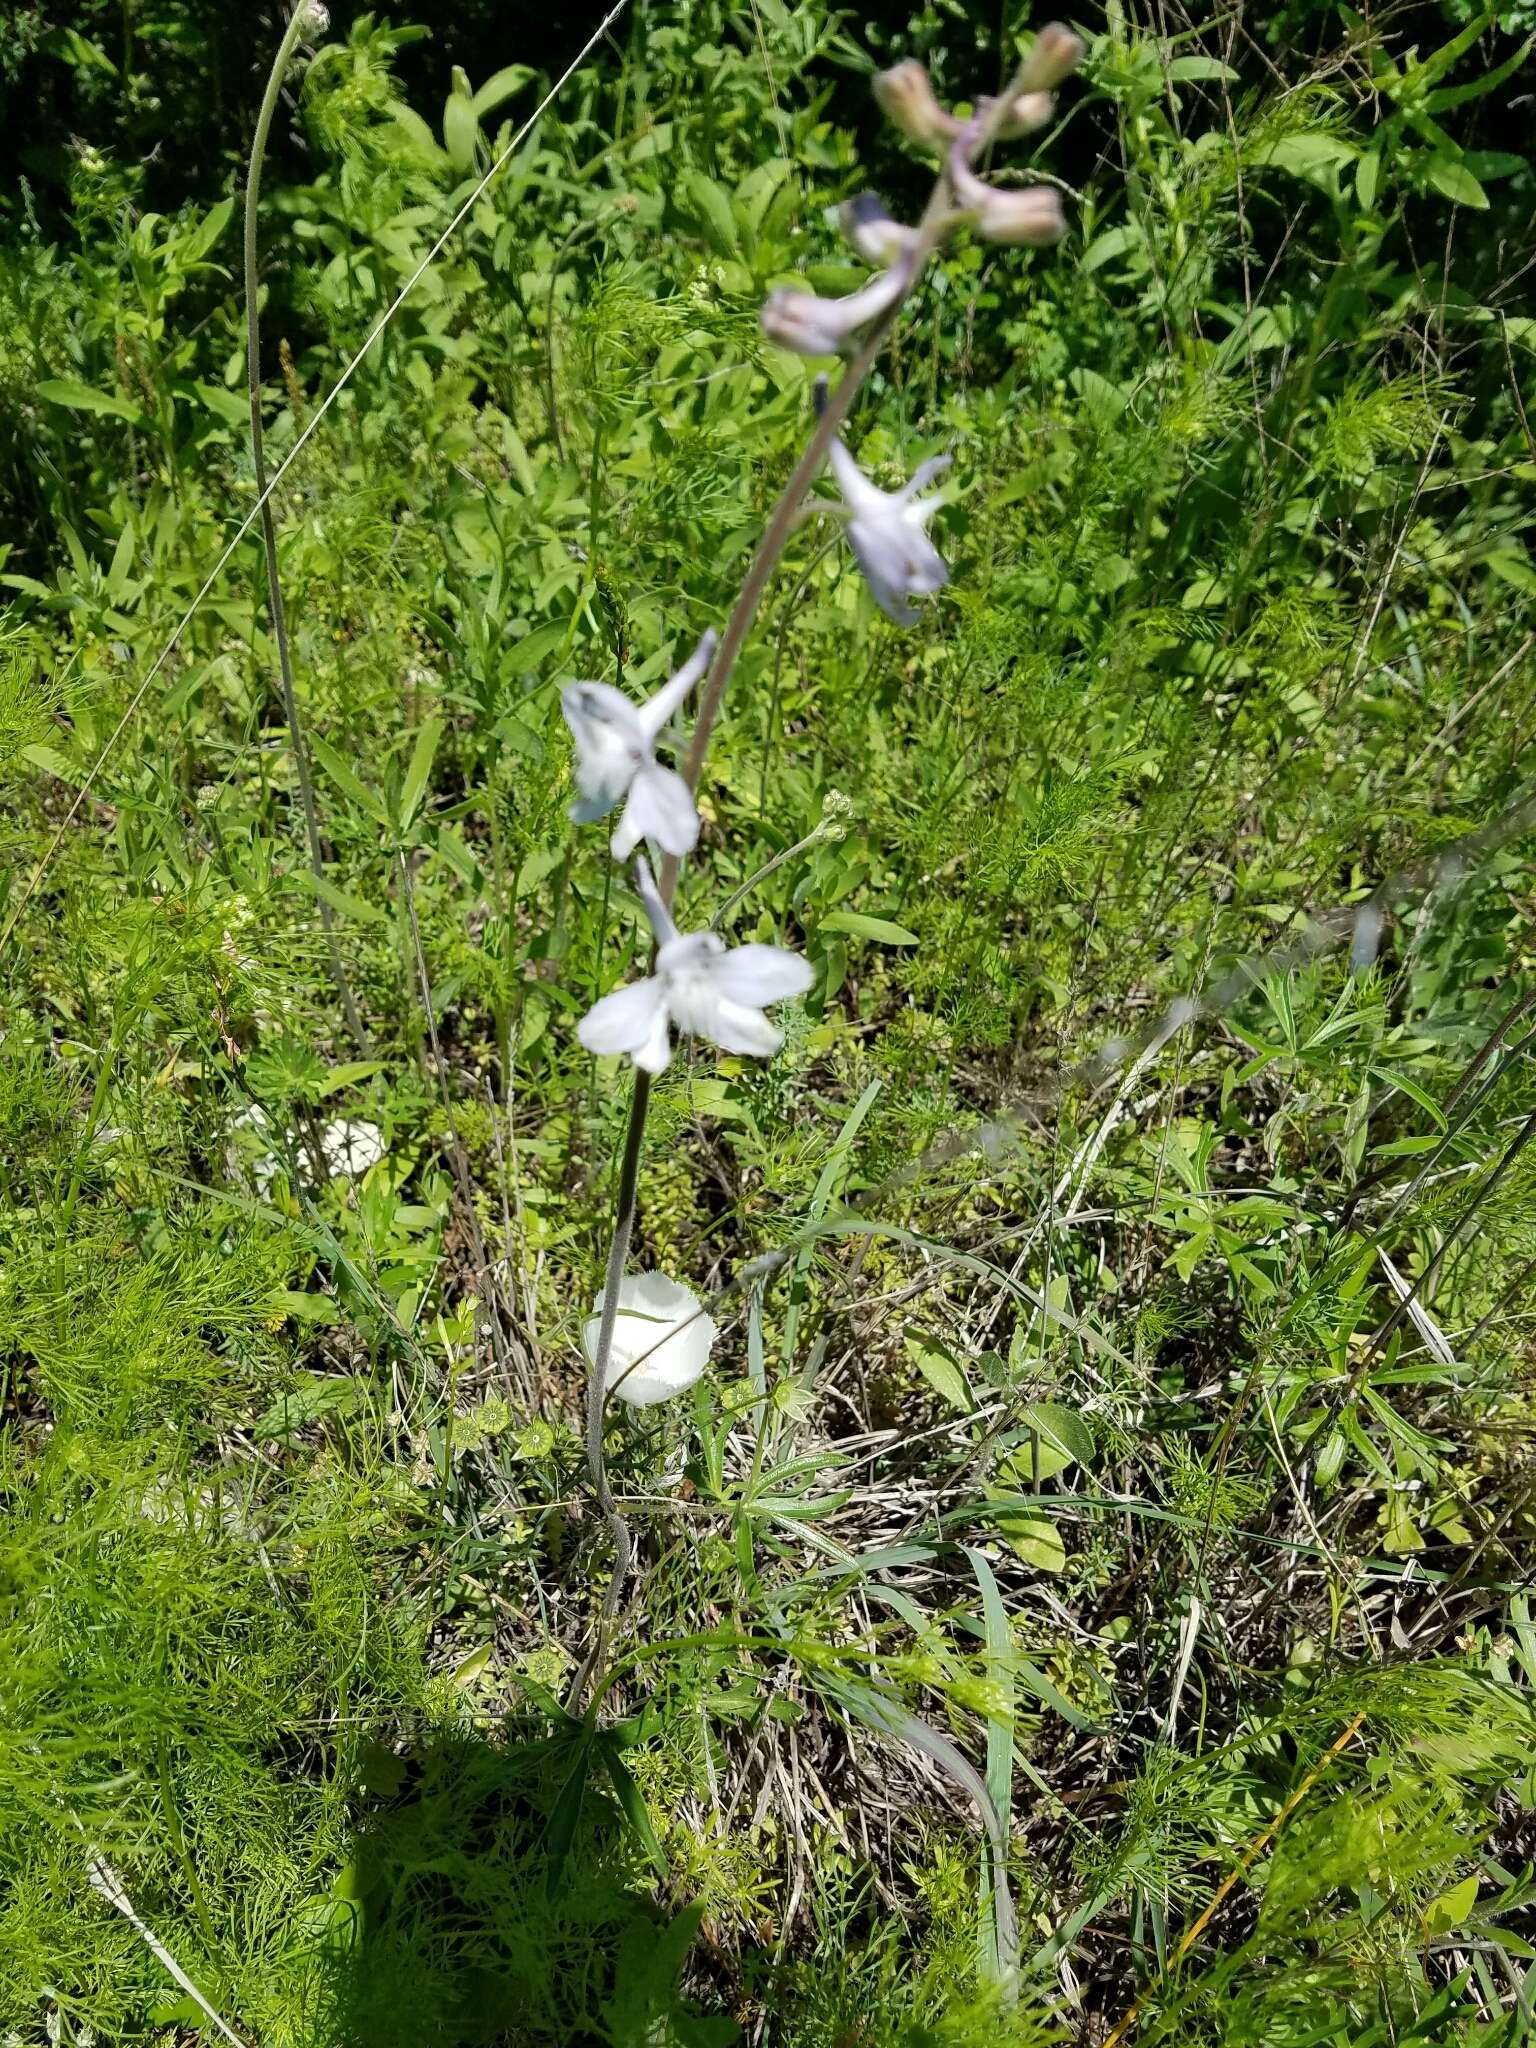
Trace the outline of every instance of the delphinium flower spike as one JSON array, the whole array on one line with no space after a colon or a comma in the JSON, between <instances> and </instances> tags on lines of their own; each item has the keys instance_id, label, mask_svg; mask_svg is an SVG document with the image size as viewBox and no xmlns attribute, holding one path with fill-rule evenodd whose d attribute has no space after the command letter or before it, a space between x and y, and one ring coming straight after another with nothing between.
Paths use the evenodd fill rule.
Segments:
<instances>
[{"instance_id":1,"label":"delphinium flower spike","mask_svg":"<svg viewBox=\"0 0 1536 2048\"><path fill-rule=\"evenodd\" d=\"M604 996L583 1018L576 1033L584 1048L596 1054L629 1054L636 1066L653 1075L664 1070L671 1060L670 1029L704 1038L726 1051L765 1059L778 1050L784 1034L763 1015L766 1006L808 991L815 976L802 957L775 946L750 943L730 950L712 930L681 934L656 889L648 862L642 856L636 863L636 885L657 941L654 974Z\"/></svg>"},{"instance_id":2,"label":"delphinium flower spike","mask_svg":"<svg viewBox=\"0 0 1536 2048\"><path fill-rule=\"evenodd\" d=\"M926 532L927 523L944 501L941 494L919 497L925 486L950 465L952 458L945 454L925 460L896 492L884 492L862 471L839 437L829 446L828 457L841 492L848 539L877 604L896 624L913 625L920 615L908 601L910 595L929 595L948 581L948 569ZM825 399L824 379L817 387L818 409Z\"/></svg>"},{"instance_id":3,"label":"delphinium flower spike","mask_svg":"<svg viewBox=\"0 0 1536 2048\"><path fill-rule=\"evenodd\" d=\"M591 823L607 815L623 801L625 808L611 841L614 857L625 860L643 838L652 840L666 852L681 855L693 850L699 835L699 822L693 796L680 774L657 763L653 751L666 724L704 674L713 655L717 635L708 630L689 659L655 695L639 706L617 688L598 681L576 681L562 691L562 709L576 746L575 778L581 794L569 813L575 823Z\"/></svg>"}]
</instances>

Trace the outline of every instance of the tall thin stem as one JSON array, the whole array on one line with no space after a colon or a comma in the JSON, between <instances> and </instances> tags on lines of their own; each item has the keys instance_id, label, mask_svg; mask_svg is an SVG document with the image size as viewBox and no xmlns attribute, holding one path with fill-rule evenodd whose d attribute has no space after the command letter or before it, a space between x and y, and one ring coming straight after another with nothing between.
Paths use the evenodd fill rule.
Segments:
<instances>
[{"instance_id":1,"label":"tall thin stem","mask_svg":"<svg viewBox=\"0 0 1536 2048\"><path fill-rule=\"evenodd\" d=\"M949 222L951 206L948 172L941 166L910 251L904 256L905 281L893 304L875 320L840 381L822 405L816 425L777 502L717 648L700 703L697 725L681 772L691 791L696 792L725 690L773 574L799 522L801 507L855 398ZM632 1533L613 1501L603 1457L603 1431L613 1334L618 1315L618 1298L635 1221L638 1175L651 1093L650 1076L637 1069L620 1171L614 1231L608 1258L598 1334L588 1387L585 1446L597 1501L615 1537L615 1562L593 1644L567 1698L572 1712L578 1708L590 1677L599 1667L633 1553ZM1022 68L1015 84L974 121L973 156L991 143L1024 76ZM662 863L658 883L662 905L671 908L680 871L680 858L669 854Z\"/></svg>"},{"instance_id":2,"label":"tall thin stem","mask_svg":"<svg viewBox=\"0 0 1536 2048\"><path fill-rule=\"evenodd\" d=\"M324 863L307 746L296 693L279 568L274 520L268 491L261 409L257 210L265 153L281 88L294 51L310 19L309 0L298 0L276 55L257 118L246 182L244 225L244 282L246 302L248 388L253 468L259 506L273 631L278 653L281 688L304 821L311 874L318 885L324 884ZM331 908L319 886L316 895L332 971L350 1033L365 1054L371 1047L343 963Z\"/></svg>"}]
</instances>

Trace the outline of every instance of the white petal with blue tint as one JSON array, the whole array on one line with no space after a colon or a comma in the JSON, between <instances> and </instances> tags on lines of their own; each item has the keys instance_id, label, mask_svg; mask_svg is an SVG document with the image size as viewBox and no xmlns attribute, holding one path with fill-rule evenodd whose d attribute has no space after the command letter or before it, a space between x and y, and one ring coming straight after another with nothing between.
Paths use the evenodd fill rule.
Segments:
<instances>
[{"instance_id":1,"label":"white petal with blue tint","mask_svg":"<svg viewBox=\"0 0 1536 2048\"><path fill-rule=\"evenodd\" d=\"M713 631L706 633L686 663L652 698L639 706L613 686L592 680L572 683L562 691L562 709L575 743L575 778L580 796L569 812L574 823L593 823L624 803L625 812L611 842L616 857L624 859L642 839L652 839L663 851L679 855L693 850L700 829L693 797L682 777L656 764L653 753L665 726L706 671L717 641Z\"/></svg>"},{"instance_id":2,"label":"white petal with blue tint","mask_svg":"<svg viewBox=\"0 0 1536 2048\"><path fill-rule=\"evenodd\" d=\"M595 1053L628 1053L638 1067L653 1073L662 1071L670 1060L669 1027L707 1040L727 1052L762 1058L777 1052L784 1034L763 1014L767 1005L807 992L814 977L806 961L782 949L757 943L732 950L712 931L680 934L657 894L644 858L637 863L638 888L658 941L654 976L605 996L578 1025L579 1042Z\"/></svg>"}]
</instances>

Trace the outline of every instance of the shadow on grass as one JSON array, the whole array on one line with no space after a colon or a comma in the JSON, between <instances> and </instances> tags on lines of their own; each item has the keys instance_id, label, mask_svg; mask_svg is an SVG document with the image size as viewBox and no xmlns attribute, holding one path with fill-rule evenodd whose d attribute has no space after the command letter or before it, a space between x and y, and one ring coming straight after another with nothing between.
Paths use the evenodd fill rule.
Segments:
<instances>
[{"instance_id":1,"label":"shadow on grass","mask_svg":"<svg viewBox=\"0 0 1536 2048\"><path fill-rule=\"evenodd\" d=\"M738 2036L730 2020L704 2017L678 1990L679 1971L698 1928L697 1912L667 1918L654 1901L655 1873L632 1820L633 1798L621 1805L599 1749L576 1731L553 1739L435 1737L417 1753L401 1758L380 1748L368 1767L373 1808L356 1830L350 1858L325 1907L320 1935L325 2037L343 2048L469 2048L476 2044L561 2044L561 2048L638 2048L651 2043L684 2048L724 2048Z\"/></svg>"}]
</instances>

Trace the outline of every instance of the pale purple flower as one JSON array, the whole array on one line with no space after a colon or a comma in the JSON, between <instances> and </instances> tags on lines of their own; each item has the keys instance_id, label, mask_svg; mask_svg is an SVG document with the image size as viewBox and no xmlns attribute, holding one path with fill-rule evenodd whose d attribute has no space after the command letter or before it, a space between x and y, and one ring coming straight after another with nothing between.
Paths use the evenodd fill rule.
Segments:
<instances>
[{"instance_id":1,"label":"pale purple flower","mask_svg":"<svg viewBox=\"0 0 1536 2048\"><path fill-rule=\"evenodd\" d=\"M643 857L637 863L637 887L658 942L653 975L624 986L599 1000L577 1026L578 1041L593 1054L629 1054L636 1066L652 1074L665 1070L671 1059L671 1029L707 1039L726 1052L768 1058L781 1046L783 1033L764 1016L766 1006L807 992L815 976L802 957L772 945L750 944L731 949L712 931L681 934L657 894L648 864Z\"/></svg>"},{"instance_id":2,"label":"pale purple flower","mask_svg":"<svg viewBox=\"0 0 1536 2048\"><path fill-rule=\"evenodd\" d=\"M761 313L761 326L770 339L784 347L804 355L837 355L855 334L894 305L908 284L907 267L901 262L878 274L853 294L837 299L824 299L807 289L781 286L770 293Z\"/></svg>"},{"instance_id":3,"label":"pale purple flower","mask_svg":"<svg viewBox=\"0 0 1536 2048\"><path fill-rule=\"evenodd\" d=\"M910 626L920 616L907 598L936 591L948 581L948 569L926 533L927 524L943 501L942 494L919 497L925 485L950 465L952 458L943 454L921 463L906 484L895 492L885 493L864 474L840 439L834 439L827 453L845 505L848 540L879 606L894 622Z\"/></svg>"},{"instance_id":4,"label":"pale purple flower","mask_svg":"<svg viewBox=\"0 0 1536 2048\"><path fill-rule=\"evenodd\" d=\"M692 656L654 696L640 706L612 685L594 681L571 682L562 692L562 709L576 745L575 777L581 796L568 812L574 823L594 823L624 802L624 810L611 842L615 857L625 860L642 839L650 839L671 855L690 853L698 840L699 822L692 794L680 774L657 763L653 752L664 727L708 668L717 639L712 630L704 635Z\"/></svg>"}]
</instances>

